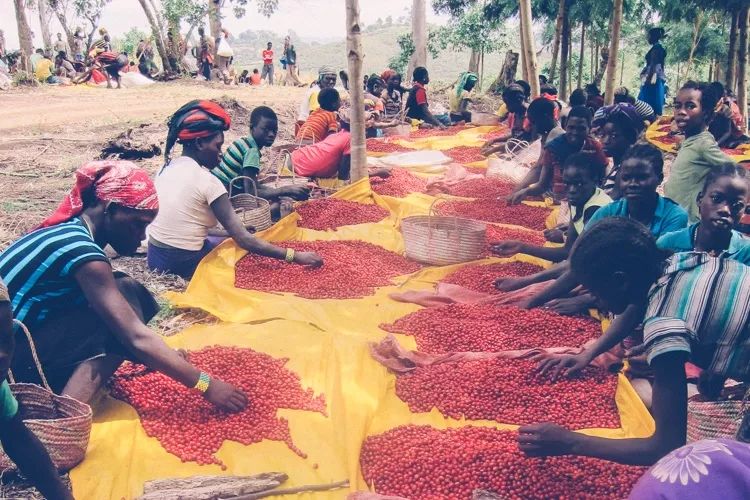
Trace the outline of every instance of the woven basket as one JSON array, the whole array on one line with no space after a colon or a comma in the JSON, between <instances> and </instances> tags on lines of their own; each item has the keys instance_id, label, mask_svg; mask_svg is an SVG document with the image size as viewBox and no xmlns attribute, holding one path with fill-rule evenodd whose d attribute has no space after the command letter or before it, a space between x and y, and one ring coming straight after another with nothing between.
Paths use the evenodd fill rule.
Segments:
<instances>
[{"instance_id":1,"label":"woven basket","mask_svg":"<svg viewBox=\"0 0 750 500\"><path fill-rule=\"evenodd\" d=\"M306 177L299 177L295 174L294 169L291 163L291 155L287 152L282 152L277 160L276 173L266 178L268 181L263 183L275 187L273 188L298 185L306 185L310 183L310 179ZM281 172L287 166L291 172L291 176L282 175Z\"/></svg>"},{"instance_id":2,"label":"woven basket","mask_svg":"<svg viewBox=\"0 0 750 500\"><path fill-rule=\"evenodd\" d=\"M254 227L255 231L261 231L271 226L272 222L270 203L266 200L257 196L257 186L255 182L252 178L244 176L237 176L230 182L229 191L229 199L235 211L240 218L242 222L246 227L250 226ZM250 180L254 189L255 195L244 193L233 195L234 184L238 180Z\"/></svg>"},{"instance_id":3,"label":"woven basket","mask_svg":"<svg viewBox=\"0 0 750 500\"><path fill-rule=\"evenodd\" d=\"M441 266L455 264L475 260L483 254L486 246L486 225L477 221L455 217L433 215L433 209L434 201L427 216L413 216L405 218L401 224L401 232L404 239L406 257L424 264Z\"/></svg>"},{"instance_id":4,"label":"woven basket","mask_svg":"<svg viewBox=\"0 0 750 500\"><path fill-rule=\"evenodd\" d=\"M29 430L36 435L48 453L57 469L62 472L68 471L83 461L88 446L92 423L92 410L88 405L67 396L56 395L50 389L40 363L29 331L20 321L14 320L25 333L31 347L31 351L44 388L34 384L22 383L15 383L11 372L9 376L11 382L10 387L19 404L19 411L22 419ZM0 472L17 467L0 448Z\"/></svg>"},{"instance_id":5,"label":"woven basket","mask_svg":"<svg viewBox=\"0 0 750 500\"><path fill-rule=\"evenodd\" d=\"M699 394L688 399L687 411L687 443L703 439L724 438L734 439L740 426L743 416L747 409L747 401L750 394L750 388L743 385L738 385L727 390L720 401L702 401Z\"/></svg>"},{"instance_id":6,"label":"woven basket","mask_svg":"<svg viewBox=\"0 0 750 500\"><path fill-rule=\"evenodd\" d=\"M494 125L498 125L500 121L499 117L495 113L483 112L471 111L471 124L481 126Z\"/></svg>"},{"instance_id":7,"label":"woven basket","mask_svg":"<svg viewBox=\"0 0 750 500\"><path fill-rule=\"evenodd\" d=\"M408 136L411 132L411 125L407 124L401 124L391 127L387 127L382 129L383 135L387 137L402 136Z\"/></svg>"}]
</instances>

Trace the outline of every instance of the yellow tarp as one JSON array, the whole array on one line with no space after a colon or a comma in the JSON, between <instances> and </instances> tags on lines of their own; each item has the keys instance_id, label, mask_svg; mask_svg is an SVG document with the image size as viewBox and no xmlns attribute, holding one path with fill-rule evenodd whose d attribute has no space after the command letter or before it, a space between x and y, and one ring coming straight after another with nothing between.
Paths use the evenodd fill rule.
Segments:
<instances>
[{"instance_id":1,"label":"yellow tarp","mask_svg":"<svg viewBox=\"0 0 750 500\"><path fill-rule=\"evenodd\" d=\"M677 153L677 144L669 142L665 142L660 139L669 135L672 116L665 116L651 124L646 131L645 136L648 141L663 151L670 153ZM736 162L750 161L750 144L743 144L734 149L722 149L730 158Z\"/></svg>"},{"instance_id":2,"label":"yellow tarp","mask_svg":"<svg viewBox=\"0 0 750 500\"><path fill-rule=\"evenodd\" d=\"M405 423L428 424L438 428L470 424L509 427L489 421L460 421L443 418L437 411L413 415L394 393L395 377L369 356L368 342L381 340L385 333L377 327L421 308L417 305L394 302L387 294L397 291L433 289L435 283L460 266L426 267L417 273L395 279L392 286L381 288L372 296L348 300L309 300L290 295L234 289L234 265L246 253L229 241L221 245L204 259L185 293L167 294L174 306L202 308L228 323L193 327L167 340L170 345L193 350L212 345L246 346L276 357L290 358L287 367L300 375L303 385L325 395L328 417L313 412L282 410L279 415L289 419L293 442L310 456L304 460L279 442L265 441L248 447L226 441L218 454L229 470L183 462L163 449L156 439L147 437L134 410L128 405L105 396L94 408L95 419L86 460L71 473L75 496L80 499L133 498L141 493L144 483L150 479L199 475L248 474L277 470L289 474L288 486L334 482L349 478L353 489L366 489L358 467L359 450L364 438ZM427 213L435 197L415 193L403 199L373 195L366 179L337 193L335 197L385 206L391 215L380 223L343 227L336 231L314 231L296 228L297 214L293 214L259 235L268 240L333 240L358 239L402 253L403 241L397 227L405 216ZM653 433L653 421L625 378L621 374L616 397L622 423L622 429L595 429L584 432L611 437L644 437ZM344 498L346 491L303 495L307 498ZM411 336L396 335L404 348L415 349L415 341ZM518 256L513 259L485 259L487 263L515 260L544 263L531 257Z\"/></svg>"}]
</instances>

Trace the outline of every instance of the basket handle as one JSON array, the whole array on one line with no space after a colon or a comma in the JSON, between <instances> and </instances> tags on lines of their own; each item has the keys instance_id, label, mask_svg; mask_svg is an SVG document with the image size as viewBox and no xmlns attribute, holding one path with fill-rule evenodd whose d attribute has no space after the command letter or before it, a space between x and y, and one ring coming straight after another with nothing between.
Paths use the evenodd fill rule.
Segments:
<instances>
[{"instance_id":1,"label":"basket handle","mask_svg":"<svg viewBox=\"0 0 750 500\"><path fill-rule=\"evenodd\" d=\"M19 320L13 318L13 322L21 328L25 335L29 344L30 350L39 375L44 388L51 392L53 392L47 381L37 354L35 344L27 327ZM8 375L11 383L15 383L15 380L11 370L9 370Z\"/></svg>"},{"instance_id":2,"label":"basket handle","mask_svg":"<svg viewBox=\"0 0 750 500\"><path fill-rule=\"evenodd\" d=\"M427 216L428 218L428 256L430 259L432 256L432 247L431 243L433 232L432 222L433 220L434 207L437 202L442 200L436 197L430 205ZM454 221L454 225L456 233L456 237L458 237L458 217L453 217Z\"/></svg>"},{"instance_id":3,"label":"basket handle","mask_svg":"<svg viewBox=\"0 0 750 500\"><path fill-rule=\"evenodd\" d=\"M254 189L254 194L256 198L258 197L257 190L257 185L255 181L255 180L250 177L246 176L237 176L232 179L229 186L229 196L230 200L234 195L233 194L234 183L239 179L245 180L246 179L250 181Z\"/></svg>"}]
</instances>

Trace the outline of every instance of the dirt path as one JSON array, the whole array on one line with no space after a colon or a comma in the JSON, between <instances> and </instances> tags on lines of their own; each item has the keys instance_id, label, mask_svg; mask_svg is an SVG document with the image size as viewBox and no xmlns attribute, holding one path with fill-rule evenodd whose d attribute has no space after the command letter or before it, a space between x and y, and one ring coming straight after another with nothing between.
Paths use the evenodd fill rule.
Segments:
<instances>
[{"instance_id":1,"label":"dirt path","mask_svg":"<svg viewBox=\"0 0 750 500\"><path fill-rule=\"evenodd\" d=\"M23 89L1 94L5 110L0 126L3 142L24 134L34 135L39 134L64 135L94 127L151 121L162 121L183 104L192 99L202 98L211 99L227 96L233 98L247 106L267 105L287 107L298 104L305 92L305 88L283 87L241 87L192 81L187 80L167 83L157 83L148 87L114 90L98 87L79 86L69 87L53 87L47 86L37 89Z\"/></svg>"}]
</instances>

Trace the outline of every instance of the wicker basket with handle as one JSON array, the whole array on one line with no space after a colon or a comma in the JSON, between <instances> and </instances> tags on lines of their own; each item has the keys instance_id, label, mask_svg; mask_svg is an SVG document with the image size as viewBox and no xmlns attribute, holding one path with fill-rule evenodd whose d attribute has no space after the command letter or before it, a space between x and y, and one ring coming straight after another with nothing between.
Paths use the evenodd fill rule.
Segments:
<instances>
[{"instance_id":1,"label":"wicker basket with handle","mask_svg":"<svg viewBox=\"0 0 750 500\"><path fill-rule=\"evenodd\" d=\"M300 177L295 174L294 169L291 163L291 155L286 151L280 153L278 159L277 157L276 173L267 177L266 178L264 184L267 184L275 188L298 185L306 185L310 183L310 179L306 177ZM292 175L282 175L282 171L287 166Z\"/></svg>"},{"instance_id":2,"label":"wicker basket with handle","mask_svg":"<svg viewBox=\"0 0 750 500\"><path fill-rule=\"evenodd\" d=\"M266 200L257 196L257 186L255 182L252 178L244 176L237 176L230 182L229 191L229 199L235 211L240 218L242 222L246 227L250 226L254 227L255 231L261 231L271 226L272 222L270 203ZM255 196L247 193L233 194L234 184L239 180L249 180L253 187Z\"/></svg>"},{"instance_id":3,"label":"wicker basket with handle","mask_svg":"<svg viewBox=\"0 0 750 500\"><path fill-rule=\"evenodd\" d=\"M32 338L27 328L20 321L14 320L26 335L30 346L32 355L44 387L27 383L15 383L11 372L9 373L10 387L19 404L19 411L22 419L29 430L35 434L47 451L57 469L64 472L71 469L83 461L88 446L92 423L92 410L88 405L70 397L54 394L51 390L41 367ZM0 471L16 468L14 464L5 452L0 449Z\"/></svg>"},{"instance_id":4,"label":"wicker basket with handle","mask_svg":"<svg viewBox=\"0 0 750 500\"><path fill-rule=\"evenodd\" d=\"M702 439L725 438L734 439L739 429L743 416L747 410L748 397L750 397L750 386L740 384L733 387L726 389L720 400L716 401L703 401L699 395L692 396L688 401L687 414L687 442L694 442Z\"/></svg>"},{"instance_id":5,"label":"wicker basket with handle","mask_svg":"<svg viewBox=\"0 0 750 500\"><path fill-rule=\"evenodd\" d=\"M484 253L486 246L486 224L477 221L455 217L433 215L434 201L427 216L413 216L405 218L401 224L401 232L404 239L406 257L424 264L441 266L455 264L475 260Z\"/></svg>"}]
</instances>

